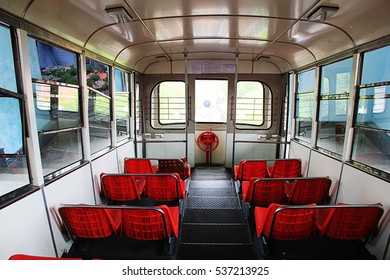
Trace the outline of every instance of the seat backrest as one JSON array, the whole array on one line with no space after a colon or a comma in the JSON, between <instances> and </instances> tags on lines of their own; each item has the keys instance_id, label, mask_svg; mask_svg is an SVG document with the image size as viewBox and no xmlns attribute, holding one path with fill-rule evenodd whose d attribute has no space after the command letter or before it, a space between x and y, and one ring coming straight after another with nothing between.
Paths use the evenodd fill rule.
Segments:
<instances>
[{"instance_id":1,"label":"seat backrest","mask_svg":"<svg viewBox=\"0 0 390 280\"><path fill-rule=\"evenodd\" d=\"M114 209L93 205L61 205L59 208L59 212L66 228L71 235L73 239L78 238L100 238L107 237L115 233L118 229L120 225L120 213Z\"/></svg>"},{"instance_id":2,"label":"seat backrest","mask_svg":"<svg viewBox=\"0 0 390 280\"><path fill-rule=\"evenodd\" d=\"M257 230L257 234L259 237L261 233L268 238L280 240L298 240L310 237L315 231L315 220L316 210L314 204L302 206L295 206L276 204L270 204L268 208L256 207L255 212L255 218ZM259 219L256 217L261 210L263 213L263 218Z\"/></svg>"},{"instance_id":3,"label":"seat backrest","mask_svg":"<svg viewBox=\"0 0 390 280\"><path fill-rule=\"evenodd\" d=\"M144 176L146 180L143 192L144 197L155 200L165 201L169 201L178 200L183 198L183 191L181 188L181 180L179 174L175 173L171 174L157 174Z\"/></svg>"},{"instance_id":4,"label":"seat backrest","mask_svg":"<svg viewBox=\"0 0 390 280\"><path fill-rule=\"evenodd\" d=\"M273 166L269 166L269 177L274 178L291 178L300 177L301 175L301 160L299 159L281 159L279 160L275 160Z\"/></svg>"},{"instance_id":5,"label":"seat backrest","mask_svg":"<svg viewBox=\"0 0 390 280\"><path fill-rule=\"evenodd\" d=\"M267 161L265 160L241 160L238 167L237 175L237 179L241 181L249 181L251 177L263 178L268 177L267 166Z\"/></svg>"},{"instance_id":6,"label":"seat backrest","mask_svg":"<svg viewBox=\"0 0 390 280\"><path fill-rule=\"evenodd\" d=\"M292 206L284 206L279 208L275 211L272 224L269 235L272 239L285 240L297 240L307 238L311 236L314 232L315 226L315 209L306 206L301 208L292 208Z\"/></svg>"},{"instance_id":7,"label":"seat backrest","mask_svg":"<svg viewBox=\"0 0 390 280\"><path fill-rule=\"evenodd\" d=\"M141 207L131 208L127 207L122 209L122 230L128 237L139 240L160 240L168 238L173 235L178 236L178 232L179 216L178 207L168 207L164 205L156 207Z\"/></svg>"},{"instance_id":8,"label":"seat backrest","mask_svg":"<svg viewBox=\"0 0 390 280\"><path fill-rule=\"evenodd\" d=\"M128 201L137 200L141 199L140 194L141 196L141 188L138 188L138 184L141 184L136 177L128 174L101 174L101 187L104 194L108 202L109 201Z\"/></svg>"},{"instance_id":9,"label":"seat backrest","mask_svg":"<svg viewBox=\"0 0 390 280\"><path fill-rule=\"evenodd\" d=\"M333 206L330 208L322 208L318 209L317 229L318 229L320 236L325 235L330 238L344 240L362 240L363 242L367 242L369 238L376 228L380 219L383 214L383 206L379 204L359 205L338 204Z\"/></svg>"},{"instance_id":10,"label":"seat backrest","mask_svg":"<svg viewBox=\"0 0 390 280\"><path fill-rule=\"evenodd\" d=\"M296 178L291 189L291 193L289 195L288 204L307 204L311 203L322 204L328 199L329 195L329 190L331 186L332 180L328 177L319 177L313 178L306 177L304 178Z\"/></svg>"},{"instance_id":11,"label":"seat backrest","mask_svg":"<svg viewBox=\"0 0 390 280\"><path fill-rule=\"evenodd\" d=\"M188 168L189 168L188 164L182 159L159 159L158 162L158 168L157 172L160 173L177 173L179 174L181 179L184 180L190 177L189 172Z\"/></svg>"},{"instance_id":12,"label":"seat backrest","mask_svg":"<svg viewBox=\"0 0 390 280\"><path fill-rule=\"evenodd\" d=\"M259 206L260 205L267 206L272 203L279 203L286 199L284 188L284 180L278 179L263 178L257 179L252 178L249 185L248 196L247 194L248 200L251 204ZM253 188L251 191L251 182L253 182Z\"/></svg>"},{"instance_id":13,"label":"seat backrest","mask_svg":"<svg viewBox=\"0 0 390 280\"><path fill-rule=\"evenodd\" d=\"M125 170L124 168L124 173L135 174L153 174L154 172L151 161L149 159L139 158L125 158L124 160L124 164Z\"/></svg>"}]
</instances>

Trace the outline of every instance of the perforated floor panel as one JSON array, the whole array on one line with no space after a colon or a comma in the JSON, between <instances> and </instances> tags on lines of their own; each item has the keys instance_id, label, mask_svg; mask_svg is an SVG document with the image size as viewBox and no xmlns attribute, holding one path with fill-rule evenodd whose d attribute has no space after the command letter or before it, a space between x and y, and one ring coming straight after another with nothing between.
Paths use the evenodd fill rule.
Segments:
<instances>
[{"instance_id":1,"label":"perforated floor panel","mask_svg":"<svg viewBox=\"0 0 390 280\"><path fill-rule=\"evenodd\" d=\"M248 223L245 219L239 198L232 183L230 171L222 167L195 167L192 173L180 231L179 244L176 259L255 259L256 256Z\"/></svg>"}]
</instances>

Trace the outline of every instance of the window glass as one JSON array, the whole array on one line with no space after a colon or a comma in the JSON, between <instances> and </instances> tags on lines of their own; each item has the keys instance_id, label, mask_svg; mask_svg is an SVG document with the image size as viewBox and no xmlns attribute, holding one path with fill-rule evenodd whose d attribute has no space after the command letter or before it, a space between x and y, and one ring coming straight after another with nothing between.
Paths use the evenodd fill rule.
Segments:
<instances>
[{"instance_id":1,"label":"window glass","mask_svg":"<svg viewBox=\"0 0 390 280\"><path fill-rule=\"evenodd\" d=\"M0 67L1 72L0 79L0 88L2 88L10 91L17 92L16 76L15 71L13 51L12 46L11 37L9 29L0 25L0 39L1 43L0 56L0 62L1 60Z\"/></svg>"},{"instance_id":2,"label":"window glass","mask_svg":"<svg viewBox=\"0 0 390 280\"><path fill-rule=\"evenodd\" d=\"M81 131L82 121L80 106L80 94L78 67L76 54L45 42L29 37L28 41L30 60L30 67L32 74L32 81L36 118L39 140L43 172L46 180L50 180L67 170L68 167L72 165L76 166L80 164L83 158L82 150Z\"/></svg>"},{"instance_id":3,"label":"window glass","mask_svg":"<svg viewBox=\"0 0 390 280\"><path fill-rule=\"evenodd\" d=\"M117 142L124 140L129 138L130 132L130 111L129 96L130 98L129 91L129 74L122 71L118 69L115 69L115 112L116 116L117 138Z\"/></svg>"},{"instance_id":4,"label":"window glass","mask_svg":"<svg viewBox=\"0 0 390 280\"><path fill-rule=\"evenodd\" d=\"M377 87L362 88L359 92L358 111L356 119L356 125L369 128L385 130L390 130L390 116L389 112L390 104L390 86L379 86Z\"/></svg>"},{"instance_id":5,"label":"window glass","mask_svg":"<svg viewBox=\"0 0 390 280\"><path fill-rule=\"evenodd\" d=\"M390 81L390 46L389 46L369 52L365 53L363 58L362 75L361 83L364 84L380 83L381 82Z\"/></svg>"},{"instance_id":6,"label":"window glass","mask_svg":"<svg viewBox=\"0 0 390 280\"><path fill-rule=\"evenodd\" d=\"M0 120L2 128L2 131L0 135L0 196L10 192L18 188L30 184L23 140L23 131L21 109L21 99L0 96Z\"/></svg>"},{"instance_id":7,"label":"window glass","mask_svg":"<svg viewBox=\"0 0 390 280\"><path fill-rule=\"evenodd\" d=\"M237 85L237 93L236 116L236 121L237 125L243 124L248 125L261 126L264 122L264 113L265 109L264 94L264 90L263 86L260 82L254 81L239 81Z\"/></svg>"},{"instance_id":8,"label":"window glass","mask_svg":"<svg viewBox=\"0 0 390 280\"><path fill-rule=\"evenodd\" d=\"M227 123L227 106L228 84L228 80L199 80L199 79L195 81L195 122L218 123Z\"/></svg>"},{"instance_id":9,"label":"window glass","mask_svg":"<svg viewBox=\"0 0 390 280\"><path fill-rule=\"evenodd\" d=\"M345 135L345 128L347 117L347 111L350 88L350 83L352 68L352 57L344 60L340 61L321 67L321 88L320 92L318 129L317 146L337 154L342 154L343 150Z\"/></svg>"},{"instance_id":10,"label":"window glass","mask_svg":"<svg viewBox=\"0 0 390 280\"><path fill-rule=\"evenodd\" d=\"M0 55L0 68L1 72L0 79L0 122L1 126L0 141L0 204L24 194L30 188L30 180L28 168L24 137L23 118L23 110L24 103L22 94L18 93L13 51L12 36L9 28L0 24L0 40L1 44Z\"/></svg>"},{"instance_id":11,"label":"window glass","mask_svg":"<svg viewBox=\"0 0 390 280\"><path fill-rule=\"evenodd\" d=\"M297 138L306 142L311 142L312 124L313 111L314 97L315 75L315 69L300 73L297 75L298 83L296 99L296 138Z\"/></svg>"},{"instance_id":12,"label":"window glass","mask_svg":"<svg viewBox=\"0 0 390 280\"><path fill-rule=\"evenodd\" d=\"M182 81L165 81L155 86L152 92L151 101L151 123L152 127L157 128L184 128L186 119L186 108L185 87L185 83Z\"/></svg>"},{"instance_id":13,"label":"window glass","mask_svg":"<svg viewBox=\"0 0 390 280\"><path fill-rule=\"evenodd\" d=\"M92 154L111 147L111 97L109 87L110 89L109 80L109 66L99 62L87 58L87 84L89 93L88 104L89 127L91 150Z\"/></svg>"},{"instance_id":14,"label":"window glass","mask_svg":"<svg viewBox=\"0 0 390 280\"><path fill-rule=\"evenodd\" d=\"M33 87L37 125L38 131L49 131L67 128L76 127L81 124L81 115L79 111L79 89L74 87L70 87L37 83L33 83Z\"/></svg>"},{"instance_id":15,"label":"window glass","mask_svg":"<svg viewBox=\"0 0 390 280\"><path fill-rule=\"evenodd\" d=\"M390 47L389 46L365 53L363 57L362 76L362 84L358 86L358 101L354 126L354 136L352 157L352 161L355 165L375 174L390 179L390 81Z\"/></svg>"}]
</instances>

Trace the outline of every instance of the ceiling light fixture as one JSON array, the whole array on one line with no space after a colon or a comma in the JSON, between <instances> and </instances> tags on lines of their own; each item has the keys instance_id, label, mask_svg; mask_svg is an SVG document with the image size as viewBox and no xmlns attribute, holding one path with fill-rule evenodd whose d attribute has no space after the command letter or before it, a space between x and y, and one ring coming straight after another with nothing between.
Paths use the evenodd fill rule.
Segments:
<instances>
[{"instance_id":1,"label":"ceiling light fixture","mask_svg":"<svg viewBox=\"0 0 390 280\"><path fill-rule=\"evenodd\" d=\"M132 18L128 12L122 7L110 7L112 8L107 8L105 9L106 13L112 17L117 24L122 23L131 22L132 20Z\"/></svg>"},{"instance_id":2,"label":"ceiling light fixture","mask_svg":"<svg viewBox=\"0 0 390 280\"><path fill-rule=\"evenodd\" d=\"M320 6L314 10L309 15L308 13L307 19L311 21L323 22L325 21L334 15L339 9L339 7L337 6Z\"/></svg>"}]
</instances>

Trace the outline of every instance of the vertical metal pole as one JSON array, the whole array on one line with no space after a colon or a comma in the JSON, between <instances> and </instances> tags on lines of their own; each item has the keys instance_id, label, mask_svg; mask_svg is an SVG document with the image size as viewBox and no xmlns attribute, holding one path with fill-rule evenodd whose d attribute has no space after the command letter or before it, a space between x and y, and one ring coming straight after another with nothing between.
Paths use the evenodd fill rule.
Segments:
<instances>
[{"instance_id":1,"label":"vertical metal pole","mask_svg":"<svg viewBox=\"0 0 390 280\"><path fill-rule=\"evenodd\" d=\"M189 107L190 109L189 102L189 95L188 76L188 63L187 52L184 53L185 59L185 93L186 111L185 132L185 156L188 162L188 135L189 117Z\"/></svg>"},{"instance_id":2,"label":"vertical metal pole","mask_svg":"<svg viewBox=\"0 0 390 280\"><path fill-rule=\"evenodd\" d=\"M235 157L235 153L236 147L235 149L236 142L235 144L236 136L236 106L237 94L238 74L238 60L239 54L240 53L236 52L236 57L235 59L236 63L235 72L234 91L233 96L234 94L234 98L232 103L231 106L234 106L234 109L231 111L234 112L232 117L233 119L233 137L232 146L233 144L232 151L232 176L234 176L234 171Z\"/></svg>"}]
</instances>

